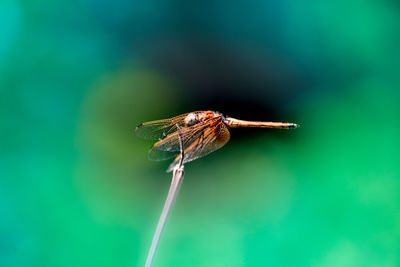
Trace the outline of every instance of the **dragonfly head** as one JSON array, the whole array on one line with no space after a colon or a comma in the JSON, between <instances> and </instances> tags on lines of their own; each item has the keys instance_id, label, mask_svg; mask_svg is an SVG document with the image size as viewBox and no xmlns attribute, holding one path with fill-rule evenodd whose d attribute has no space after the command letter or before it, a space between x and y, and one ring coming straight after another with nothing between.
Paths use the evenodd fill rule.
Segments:
<instances>
[{"instance_id":1,"label":"dragonfly head","mask_svg":"<svg viewBox=\"0 0 400 267\"><path fill-rule=\"evenodd\" d=\"M200 119L199 121L199 116L197 114L193 113L189 113L185 118L184 121L186 126L191 126L196 124L199 123Z\"/></svg>"}]
</instances>

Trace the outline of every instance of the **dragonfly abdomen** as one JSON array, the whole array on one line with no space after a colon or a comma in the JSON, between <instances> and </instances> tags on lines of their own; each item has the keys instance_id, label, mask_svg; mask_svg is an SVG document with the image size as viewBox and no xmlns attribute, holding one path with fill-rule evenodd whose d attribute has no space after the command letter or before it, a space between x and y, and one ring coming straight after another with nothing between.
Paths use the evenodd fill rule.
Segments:
<instances>
[{"instance_id":1,"label":"dragonfly abdomen","mask_svg":"<svg viewBox=\"0 0 400 267\"><path fill-rule=\"evenodd\" d=\"M229 117L225 118L225 124L229 127L233 128L242 127L247 127L268 128L277 128L292 129L300 127L298 126L300 125L294 123L274 122L249 121L241 120Z\"/></svg>"}]
</instances>

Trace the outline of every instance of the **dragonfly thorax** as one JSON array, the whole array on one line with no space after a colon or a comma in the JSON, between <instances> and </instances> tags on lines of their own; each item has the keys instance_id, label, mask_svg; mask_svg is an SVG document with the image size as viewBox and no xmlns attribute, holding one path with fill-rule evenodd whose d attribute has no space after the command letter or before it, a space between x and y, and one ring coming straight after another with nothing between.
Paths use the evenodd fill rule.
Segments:
<instances>
[{"instance_id":1,"label":"dragonfly thorax","mask_svg":"<svg viewBox=\"0 0 400 267\"><path fill-rule=\"evenodd\" d=\"M199 117L198 115L194 113L191 113L187 115L184 120L186 126L191 126L196 124L200 122Z\"/></svg>"}]
</instances>

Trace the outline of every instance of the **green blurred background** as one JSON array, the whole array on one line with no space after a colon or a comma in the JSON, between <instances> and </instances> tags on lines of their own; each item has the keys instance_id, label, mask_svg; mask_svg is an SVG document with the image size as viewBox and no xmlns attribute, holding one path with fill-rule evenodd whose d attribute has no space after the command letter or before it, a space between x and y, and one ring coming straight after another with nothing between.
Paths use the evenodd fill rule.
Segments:
<instances>
[{"instance_id":1,"label":"green blurred background","mask_svg":"<svg viewBox=\"0 0 400 267\"><path fill-rule=\"evenodd\" d=\"M170 117L195 110L215 110L240 119L296 122L303 126L295 131L255 129L232 129L230 142L223 148L186 166L186 176L155 261L155 266L384 266L400 266L400 123L399 116L400 4L396 1L363 0L345 1L188 1L82 0L56 1L0 0L0 7L0 266L143 266L171 178L165 171L170 162L149 162L146 155L151 142L137 138L133 131L140 122Z\"/></svg>"}]
</instances>

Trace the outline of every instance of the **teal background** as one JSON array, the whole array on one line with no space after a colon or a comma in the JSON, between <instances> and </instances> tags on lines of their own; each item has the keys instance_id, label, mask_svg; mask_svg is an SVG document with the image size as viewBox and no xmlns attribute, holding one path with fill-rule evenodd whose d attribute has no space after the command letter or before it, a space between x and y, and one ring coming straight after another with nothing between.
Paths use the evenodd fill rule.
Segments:
<instances>
[{"instance_id":1,"label":"teal background","mask_svg":"<svg viewBox=\"0 0 400 267\"><path fill-rule=\"evenodd\" d=\"M399 116L400 4L395 1L292 1L134 1L74 0L44 1L0 0L0 266L143 266L171 178L165 171L170 162L149 162L146 155L151 142L137 138L133 131L139 123L173 116L194 110L216 110L239 119L298 122L302 127L292 131L256 129L232 129L230 142L223 148L186 166L186 176L153 266L314 266L319 267L346 266L400 266L400 123Z\"/></svg>"}]
</instances>

